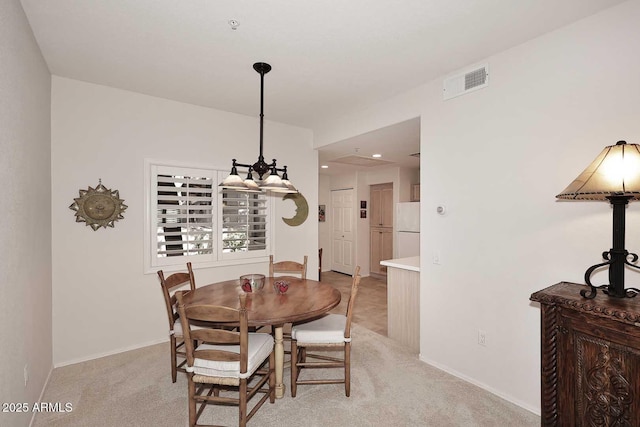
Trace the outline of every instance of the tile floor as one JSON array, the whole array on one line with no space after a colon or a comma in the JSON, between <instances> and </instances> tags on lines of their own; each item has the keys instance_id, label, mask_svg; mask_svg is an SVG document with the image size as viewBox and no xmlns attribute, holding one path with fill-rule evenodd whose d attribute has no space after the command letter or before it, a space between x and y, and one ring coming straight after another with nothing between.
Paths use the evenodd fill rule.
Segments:
<instances>
[{"instance_id":1,"label":"tile floor","mask_svg":"<svg viewBox=\"0 0 640 427\"><path fill-rule=\"evenodd\" d=\"M386 280L377 279L370 276L361 278L358 292L355 303L354 309L353 322L365 327L381 335L387 336L387 307ZM342 294L342 298L341 303L331 312L345 314L351 288L352 277L347 275L331 271L321 273L321 281L329 283L340 290Z\"/></svg>"}]
</instances>

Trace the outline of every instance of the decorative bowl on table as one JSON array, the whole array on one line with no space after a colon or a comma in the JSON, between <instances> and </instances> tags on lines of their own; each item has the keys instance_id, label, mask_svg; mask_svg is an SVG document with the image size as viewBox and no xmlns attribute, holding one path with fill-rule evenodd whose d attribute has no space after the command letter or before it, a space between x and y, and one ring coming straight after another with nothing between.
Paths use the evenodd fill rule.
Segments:
<instances>
[{"instance_id":1,"label":"decorative bowl on table","mask_svg":"<svg viewBox=\"0 0 640 427\"><path fill-rule=\"evenodd\" d=\"M282 294L286 293L289 287L290 283L289 281L283 280L277 280L273 282L274 289L278 294Z\"/></svg>"},{"instance_id":2,"label":"decorative bowl on table","mask_svg":"<svg viewBox=\"0 0 640 427\"><path fill-rule=\"evenodd\" d=\"M265 275L261 274L249 274L240 276L241 287L243 291L248 292L255 292L260 290L264 287L265 281Z\"/></svg>"}]
</instances>

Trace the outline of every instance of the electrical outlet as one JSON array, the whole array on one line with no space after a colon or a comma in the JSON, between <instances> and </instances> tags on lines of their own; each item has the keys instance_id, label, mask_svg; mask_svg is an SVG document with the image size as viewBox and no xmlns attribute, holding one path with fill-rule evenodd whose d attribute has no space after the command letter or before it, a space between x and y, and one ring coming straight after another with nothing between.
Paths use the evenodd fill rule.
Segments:
<instances>
[{"instance_id":1,"label":"electrical outlet","mask_svg":"<svg viewBox=\"0 0 640 427\"><path fill-rule=\"evenodd\" d=\"M478 344L482 346L486 346L487 344L487 336L485 331L483 330L478 330Z\"/></svg>"},{"instance_id":2,"label":"electrical outlet","mask_svg":"<svg viewBox=\"0 0 640 427\"><path fill-rule=\"evenodd\" d=\"M26 388L28 381L29 377L28 364L25 364L24 369L24 382Z\"/></svg>"}]
</instances>

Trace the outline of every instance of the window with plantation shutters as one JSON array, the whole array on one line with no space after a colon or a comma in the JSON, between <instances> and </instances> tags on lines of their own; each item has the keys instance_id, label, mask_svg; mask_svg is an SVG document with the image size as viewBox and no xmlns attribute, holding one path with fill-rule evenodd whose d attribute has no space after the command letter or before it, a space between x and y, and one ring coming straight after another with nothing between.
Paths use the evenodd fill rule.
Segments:
<instances>
[{"instance_id":1,"label":"window with plantation shutters","mask_svg":"<svg viewBox=\"0 0 640 427\"><path fill-rule=\"evenodd\" d=\"M154 250L155 256L158 260L157 265L165 265L173 263L166 258L180 257L189 257L191 261L197 258L204 260L212 260L215 249L214 230L214 171L154 166L152 170L153 186L152 214L155 220L154 235L155 239Z\"/></svg>"},{"instance_id":2,"label":"window with plantation shutters","mask_svg":"<svg viewBox=\"0 0 640 427\"><path fill-rule=\"evenodd\" d=\"M264 193L253 193L230 190L222 190L222 249L224 253L266 250L267 228L267 200Z\"/></svg>"},{"instance_id":3,"label":"window with plantation shutters","mask_svg":"<svg viewBox=\"0 0 640 427\"><path fill-rule=\"evenodd\" d=\"M168 271L184 269L187 261L198 267L211 267L244 263L249 258L251 262L264 261L268 255L271 223L269 198L263 193L251 193L220 189L218 185L228 174L228 170L219 170L176 166L145 159L145 190L148 207L145 224L145 253L144 264L145 272L151 273L161 269Z\"/></svg>"}]
</instances>

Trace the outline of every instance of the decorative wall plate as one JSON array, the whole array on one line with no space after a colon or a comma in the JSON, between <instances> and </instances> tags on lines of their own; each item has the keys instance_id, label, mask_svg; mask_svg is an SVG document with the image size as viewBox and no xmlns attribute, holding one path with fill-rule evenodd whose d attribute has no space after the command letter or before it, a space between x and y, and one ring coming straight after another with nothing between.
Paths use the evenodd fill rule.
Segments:
<instances>
[{"instance_id":1,"label":"decorative wall plate","mask_svg":"<svg viewBox=\"0 0 640 427\"><path fill-rule=\"evenodd\" d=\"M128 206L124 205L124 200L119 198L119 191L108 189L103 186L100 179L99 184L96 188L88 187L88 190L79 190L79 197L74 199L74 203L68 207L76 212L76 222L85 222L87 226L90 226L94 231L101 227L114 227L114 222L123 218L122 213Z\"/></svg>"},{"instance_id":2,"label":"decorative wall plate","mask_svg":"<svg viewBox=\"0 0 640 427\"><path fill-rule=\"evenodd\" d=\"M288 199L293 200L296 205L296 214L291 218L282 218L285 223L290 226L298 226L302 224L307 218L309 209L308 204L304 196L300 193L292 193L283 195L283 201Z\"/></svg>"}]
</instances>

